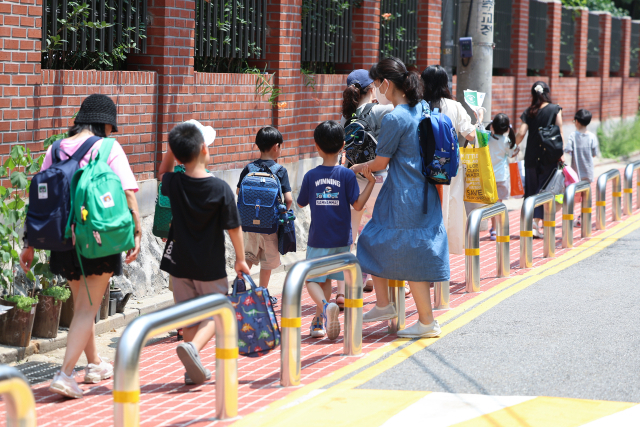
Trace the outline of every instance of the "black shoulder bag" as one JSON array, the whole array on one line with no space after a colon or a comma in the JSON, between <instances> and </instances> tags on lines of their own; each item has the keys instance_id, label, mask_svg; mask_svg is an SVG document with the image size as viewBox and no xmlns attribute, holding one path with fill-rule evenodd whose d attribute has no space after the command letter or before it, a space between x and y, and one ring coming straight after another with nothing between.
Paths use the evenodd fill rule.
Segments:
<instances>
[{"instance_id":1,"label":"black shoulder bag","mask_svg":"<svg viewBox=\"0 0 640 427\"><path fill-rule=\"evenodd\" d=\"M556 125L556 118L559 111L552 115L546 127L539 127L539 134L541 141L541 146L542 150L540 160L545 165L553 165L557 164L563 154L563 142L559 126Z\"/></svg>"}]
</instances>

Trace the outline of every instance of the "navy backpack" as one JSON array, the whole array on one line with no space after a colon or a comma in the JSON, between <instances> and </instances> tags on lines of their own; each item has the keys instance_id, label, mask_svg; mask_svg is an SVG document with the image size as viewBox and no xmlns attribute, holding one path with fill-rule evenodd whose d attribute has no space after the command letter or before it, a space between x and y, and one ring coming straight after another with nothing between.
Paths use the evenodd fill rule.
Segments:
<instances>
[{"instance_id":1,"label":"navy backpack","mask_svg":"<svg viewBox=\"0 0 640 427\"><path fill-rule=\"evenodd\" d=\"M456 177L460 159L457 133L449 117L441 113L437 107L432 112L427 103L422 100L423 112L418 127L418 134L421 153L423 161L423 174L428 182L434 184L449 185L452 177Z\"/></svg>"},{"instance_id":2,"label":"navy backpack","mask_svg":"<svg viewBox=\"0 0 640 427\"><path fill-rule=\"evenodd\" d=\"M278 231L280 208L279 207L284 201L280 182L276 174L283 166L275 164L268 168L264 166L258 166L254 163L250 163L247 167L250 172L243 179L240 185L237 204L241 219L243 231L265 234L272 234Z\"/></svg>"},{"instance_id":3,"label":"navy backpack","mask_svg":"<svg viewBox=\"0 0 640 427\"><path fill-rule=\"evenodd\" d=\"M70 202L70 187L73 176L80 167L79 163L96 142L103 138L94 136L87 139L72 156L64 160L60 160L61 140L54 142L51 151L52 165L47 169L36 174L32 179L29 191L29 204L26 217L26 226L29 245L37 249L59 251L66 251L74 249L71 239L65 238L65 231L71 209Z\"/></svg>"}]
</instances>

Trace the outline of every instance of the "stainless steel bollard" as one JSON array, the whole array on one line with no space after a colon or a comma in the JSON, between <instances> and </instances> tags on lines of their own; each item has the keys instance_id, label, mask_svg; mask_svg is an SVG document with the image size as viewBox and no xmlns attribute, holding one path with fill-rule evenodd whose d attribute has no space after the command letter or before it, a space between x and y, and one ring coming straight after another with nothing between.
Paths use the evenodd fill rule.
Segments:
<instances>
[{"instance_id":1,"label":"stainless steel bollard","mask_svg":"<svg viewBox=\"0 0 640 427\"><path fill-rule=\"evenodd\" d=\"M606 227L606 186L608 181L613 180L612 187L612 198L613 202L612 217L613 221L619 221L621 218L621 196L622 198L620 172L616 169L612 169L598 176L596 187L596 230L604 230Z\"/></svg>"},{"instance_id":2,"label":"stainless steel bollard","mask_svg":"<svg viewBox=\"0 0 640 427\"><path fill-rule=\"evenodd\" d=\"M534 209L540 205L544 205L544 213L543 222L544 228L543 257L555 257L555 216L556 212L555 203L555 196L547 192L543 192L529 197L524 200L521 211L520 224L520 268L531 268L533 260L532 251L532 247L533 233L532 233Z\"/></svg>"},{"instance_id":3,"label":"stainless steel bollard","mask_svg":"<svg viewBox=\"0 0 640 427\"><path fill-rule=\"evenodd\" d=\"M5 402L6 414L6 427L33 427L37 426L36 417L35 401L30 387L26 379L21 372L14 368L3 364L0 368L0 395Z\"/></svg>"},{"instance_id":4,"label":"stainless steel bollard","mask_svg":"<svg viewBox=\"0 0 640 427\"><path fill-rule=\"evenodd\" d=\"M388 321L388 333L394 333L405 328L406 315L405 300L405 282L401 280L389 280L388 288L389 298L390 302L394 304L398 315L398 317Z\"/></svg>"},{"instance_id":5,"label":"stainless steel bollard","mask_svg":"<svg viewBox=\"0 0 640 427\"><path fill-rule=\"evenodd\" d=\"M640 208L640 161L628 164L625 168L624 175L623 191L624 195L624 213L627 215L631 215L633 210L632 201L633 203L633 173L637 168L637 181L636 185L637 189L637 204Z\"/></svg>"},{"instance_id":6,"label":"stainless steel bollard","mask_svg":"<svg viewBox=\"0 0 640 427\"><path fill-rule=\"evenodd\" d=\"M127 326L118 343L114 371L114 426L119 427L135 427L140 425L139 401L140 397L139 370L140 354L147 340L156 335L196 323L213 316L215 322L216 338L216 417L220 420L237 417L237 395L238 379L237 375L238 337L236 313L226 296L218 294L202 296L140 317Z\"/></svg>"},{"instance_id":7,"label":"stainless steel bollard","mask_svg":"<svg viewBox=\"0 0 640 427\"><path fill-rule=\"evenodd\" d=\"M581 237L591 237L592 225L591 217L592 213L591 182L584 180L577 183L572 184L566 187L564 192L563 201L562 241L562 248L573 248L574 214L575 193L582 193L581 212Z\"/></svg>"},{"instance_id":8,"label":"stainless steel bollard","mask_svg":"<svg viewBox=\"0 0 640 427\"><path fill-rule=\"evenodd\" d=\"M349 252L325 257L300 261L293 265L286 276L282 295L282 317L281 321L282 333L281 364L281 374L280 383L283 387L300 385L301 361L301 302L302 290L306 279L343 271L350 273L345 276L344 345L344 355L351 356L360 354L362 349L362 321L363 293L362 274L359 263L354 255Z\"/></svg>"},{"instance_id":9,"label":"stainless steel bollard","mask_svg":"<svg viewBox=\"0 0 640 427\"><path fill-rule=\"evenodd\" d=\"M450 297L450 284L449 280L444 282L434 282L434 310L444 310L449 309Z\"/></svg>"},{"instance_id":10,"label":"stainless steel bollard","mask_svg":"<svg viewBox=\"0 0 640 427\"><path fill-rule=\"evenodd\" d=\"M487 205L473 210L468 217L466 230L465 243L465 270L466 292L478 292L480 289L480 256L479 241L480 225L482 220L497 216L496 257L497 273L497 277L508 277L510 273L510 263L509 244L510 240L508 214L506 206L503 203L499 202L492 205Z\"/></svg>"}]
</instances>

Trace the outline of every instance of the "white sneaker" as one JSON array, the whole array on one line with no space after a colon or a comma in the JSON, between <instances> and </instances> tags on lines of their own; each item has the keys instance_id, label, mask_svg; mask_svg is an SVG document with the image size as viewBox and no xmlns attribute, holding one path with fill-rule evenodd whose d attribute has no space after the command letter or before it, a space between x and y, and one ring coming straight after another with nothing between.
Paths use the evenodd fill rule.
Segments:
<instances>
[{"instance_id":1,"label":"white sneaker","mask_svg":"<svg viewBox=\"0 0 640 427\"><path fill-rule=\"evenodd\" d=\"M98 365L92 364L88 364L85 369L84 383L98 383L109 378L113 375L113 367L111 364L104 361L98 356L102 362Z\"/></svg>"},{"instance_id":2,"label":"white sneaker","mask_svg":"<svg viewBox=\"0 0 640 427\"><path fill-rule=\"evenodd\" d=\"M393 319L398 317L393 303L391 303L383 308L379 308L377 305L368 312L363 315L363 323L366 323L382 321Z\"/></svg>"},{"instance_id":3,"label":"white sneaker","mask_svg":"<svg viewBox=\"0 0 640 427\"><path fill-rule=\"evenodd\" d=\"M397 334L399 337L414 338L425 338L436 337L441 334L441 329L439 324L437 320L434 320L434 322L428 325L425 325L418 321L410 327L403 330L398 331Z\"/></svg>"},{"instance_id":4,"label":"white sneaker","mask_svg":"<svg viewBox=\"0 0 640 427\"><path fill-rule=\"evenodd\" d=\"M73 376L68 376L61 371L58 371L54 376L52 383L50 384L49 391L59 394L66 397L78 399L83 397L83 392L78 385Z\"/></svg>"}]
</instances>

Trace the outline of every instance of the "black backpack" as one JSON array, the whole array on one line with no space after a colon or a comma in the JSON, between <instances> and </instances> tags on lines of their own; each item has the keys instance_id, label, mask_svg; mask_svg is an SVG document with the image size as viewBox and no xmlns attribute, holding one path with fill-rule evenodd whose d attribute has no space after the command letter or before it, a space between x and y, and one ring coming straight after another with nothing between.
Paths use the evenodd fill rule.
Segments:
<instances>
[{"instance_id":1,"label":"black backpack","mask_svg":"<svg viewBox=\"0 0 640 427\"><path fill-rule=\"evenodd\" d=\"M563 144L562 135L559 127L556 123L556 119L559 109L556 105L557 110L556 113L551 116L546 126L538 129L541 142L542 152L541 159L540 159L543 164L548 166L557 164L564 153L563 150Z\"/></svg>"},{"instance_id":2,"label":"black backpack","mask_svg":"<svg viewBox=\"0 0 640 427\"><path fill-rule=\"evenodd\" d=\"M345 143L344 150L347 161L345 166L348 167L375 159L376 155L377 139L377 130L371 112L372 108L377 104L370 103L365 105L360 114L354 114L352 118L345 123Z\"/></svg>"}]
</instances>

